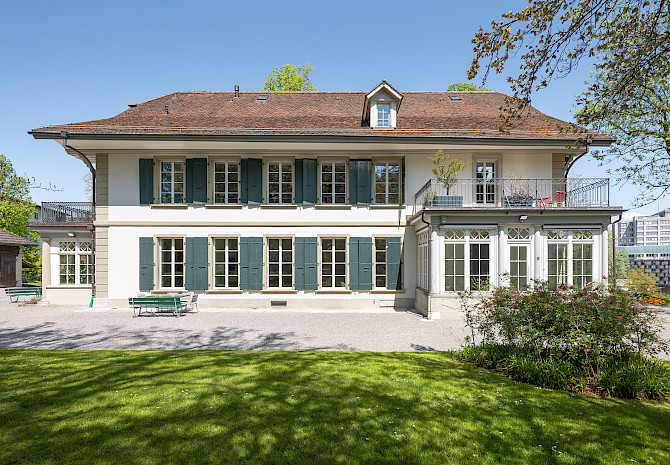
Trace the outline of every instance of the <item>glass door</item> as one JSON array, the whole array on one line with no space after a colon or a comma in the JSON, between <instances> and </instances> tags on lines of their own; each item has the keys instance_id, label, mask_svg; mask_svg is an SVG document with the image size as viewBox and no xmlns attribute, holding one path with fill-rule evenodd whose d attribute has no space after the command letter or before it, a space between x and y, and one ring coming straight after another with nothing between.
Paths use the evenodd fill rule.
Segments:
<instances>
[{"instance_id":1,"label":"glass door","mask_svg":"<svg viewBox=\"0 0 670 465\"><path fill-rule=\"evenodd\" d=\"M510 286L515 289L520 290L524 290L527 285L528 287L529 244L524 244L522 245L510 245L509 252L510 262L509 266L510 274Z\"/></svg>"},{"instance_id":2,"label":"glass door","mask_svg":"<svg viewBox=\"0 0 670 465\"><path fill-rule=\"evenodd\" d=\"M475 177L476 181L475 190L475 199L477 204L495 204L495 162L480 161L475 163Z\"/></svg>"}]
</instances>

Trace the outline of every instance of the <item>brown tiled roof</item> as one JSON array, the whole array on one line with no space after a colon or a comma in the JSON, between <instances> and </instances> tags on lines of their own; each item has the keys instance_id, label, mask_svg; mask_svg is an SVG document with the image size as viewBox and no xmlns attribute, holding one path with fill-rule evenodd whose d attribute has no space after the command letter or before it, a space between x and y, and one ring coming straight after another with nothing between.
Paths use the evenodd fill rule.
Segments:
<instances>
[{"instance_id":1,"label":"brown tiled roof","mask_svg":"<svg viewBox=\"0 0 670 465\"><path fill-rule=\"evenodd\" d=\"M36 129L30 133L59 133L66 130L70 134L121 134L269 135L336 135L359 136L486 138L505 139L550 139L565 140L576 139L572 132L562 133L559 128L577 128L571 124L546 115L533 108L514 130L503 132L498 130L500 109L505 103L506 94L498 92L402 92L403 100L397 116L397 129L371 129L362 117L366 92L241 92L237 99L232 92L201 92L176 92L139 103L111 118L71 124L49 126ZM593 138L607 140L607 136L596 134ZM258 100L258 95L268 95L267 100ZM457 95L461 100L450 100L449 95Z\"/></svg>"},{"instance_id":2,"label":"brown tiled roof","mask_svg":"<svg viewBox=\"0 0 670 465\"><path fill-rule=\"evenodd\" d=\"M0 229L0 245L25 246L37 246L36 243L29 240L16 235L7 231Z\"/></svg>"}]
</instances>

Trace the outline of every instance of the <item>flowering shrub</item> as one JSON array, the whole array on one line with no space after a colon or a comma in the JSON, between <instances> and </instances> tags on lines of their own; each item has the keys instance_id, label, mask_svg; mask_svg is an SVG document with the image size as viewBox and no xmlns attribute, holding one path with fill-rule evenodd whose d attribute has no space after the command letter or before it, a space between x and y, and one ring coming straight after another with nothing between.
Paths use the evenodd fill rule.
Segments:
<instances>
[{"instance_id":1,"label":"flowering shrub","mask_svg":"<svg viewBox=\"0 0 670 465\"><path fill-rule=\"evenodd\" d=\"M25 302L28 304L37 304L40 300L41 302L41 297L32 297L27 301Z\"/></svg>"},{"instance_id":2,"label":"flowering shrub","mask_svg":"<svg viewBox=\"0 0 670 465\"><path fill-rule=\"evenodd\" d=\"M645 357L668 350L668 344L660 338L661 322L639 299L622 292L610 291L596 284L590 284L583 288L563 286L553 290L540 281L531 289L519 291L509 287L497 287L490 294L477 296L468 290L460 294L467 325L471 328L470 347L464 351L463 356L483 366L499 368L518 379L544 386L583 391L593 390L615 395L628 395L634 390L636 396L663 397L670 389L667 373L659 391L657 382L652 390L629 389L621 385L627 378L612 374L616 371L648 371L652 361ZM653 368L654 373L665 371L662 366ZM638 379L636 386L646 385Z\"/></svg>"}]
</instances>

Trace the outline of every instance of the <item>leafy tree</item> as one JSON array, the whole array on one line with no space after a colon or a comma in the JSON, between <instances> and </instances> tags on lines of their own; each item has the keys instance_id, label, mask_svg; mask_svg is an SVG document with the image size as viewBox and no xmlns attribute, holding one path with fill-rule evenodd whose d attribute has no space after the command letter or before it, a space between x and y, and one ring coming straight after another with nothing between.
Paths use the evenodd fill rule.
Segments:
<instances>
[{"instance_id":1,"label":"leafy tree","mask_svg":"<svg viewBox=\"0 0 670 465\"><path fill-rule=\"evenodd\" d=\"M474 38L474 56L467 76L471 80L481 72L485 81L490 72L502 73L510 58L520 57L519 74L507 77L514 95L502 113L503 121L501 127L510 126L528 110L532 93L545 87L554 79L567 75L585 58L595 62L596 79L589 83L586 97L599 105L607 105L616 100L624 90L629 95L644 95L643 88L647 86L649 77L656 79L667 74L670 48L670 3L666 0L529 0L527 7L520 11L505 13L500 21L493 21L489 30L479 29Z\"/></svg>"},{"instance_id":2,"label":"leafy tree","mask_svg":"<svg viewBox=\"0 0 670 465\"><path fill-rule=\"evenodd\" d=\"M435 165L432 169L432 173L435 177L446 189L447 196L450 190L457 181L457 175L473 162L470 160L464 162L453 158L449 154L444 154L442 150L438 150L434 156L427 158Z\"/></svg>"},{"instance_id":3,"label":"leafy tree","mask_svg":"<svg viewBox=\"0 0 670 465\"><path fill-rule=\"evenodd\" d=\"M0 228L22 237L32 240L37 242L39 235L35 232L30 230L28 224L35 211L35 206L30 196L29 180L17 174L10 160L4 155L0 153ZM27 247L24 250L25 259L37 266L31 270L32 278L41 277L41 255L39 249Z\"/></svg>"},{"instance_id":4,"label":"leafy tree","mask_svg":"<svg viewBox=\"0 0 670 465\"><path fill-rule=\"evenodd\" d=\"M315 91L316 89L312 84L309 74L316 69L306 62L305 64L294 66L288 64L281 67L275 67L267 76L263 90L266 91Z\"/></svg>"},{"instance_id":5,"label":"leafy tree","mask_svg":"<svg viewBox=\"0 0 670 465\"><path fill-rule=\"evenodd\" d=\"M480 87L472 83L465 83L462 82L458 83L452 83L447 87L447 91L490 91L490 89L484 87Z\"/></svg>"},{"instance_id":6,"label":"leafy tree","mask_svg":"<svg viewBox=\"0 0 670 465\"><path fill-rule=\"evenodd\" d=\"M630 282L629 287L629 291L637 294L646 295L654 295L660 293L660 287L658 286L657 277L650 273L644 271L643 267L639 267L629 271L627 277Z\"/></svg>"}]
</instances>

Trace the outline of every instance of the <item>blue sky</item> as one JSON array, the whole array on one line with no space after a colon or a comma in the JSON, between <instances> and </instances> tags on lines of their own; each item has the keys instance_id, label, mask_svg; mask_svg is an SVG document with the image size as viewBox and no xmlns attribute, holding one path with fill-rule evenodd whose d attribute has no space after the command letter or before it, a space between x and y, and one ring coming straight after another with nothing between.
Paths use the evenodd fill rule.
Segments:
<instances>
[{"instance_id":1,"label":"blue sky","mask_svg":"<svg viewBox=\"0 0 670 465\"><path fill-rule=\"evenodd\" d=\"M55 141L35 141L25 131L48 124L76 122L107 117L120 113L130 104L174 91L197 90L232 90L236 83L244 90L262 89L266 74L275 66L308 62L316 68L311 78L318 90L368 90L383 78L400 90L443 91L450 83L465 81L472 54L471 39L480 25L486 26L504 12L524 6L525 1L446 1L380 2L350 1L326 2L226 1L120 1L110 2L59 1L4 2L0 22L0 43L3 53L0 87L2 91L0 152L11 158L17 171L35 178L37 184L58 186L59 191L32 190L34 201L84 199L83 177L87 171L83 163L66 155ZM552 116L571 121L573 96L582 89L589 69L585 66L571 76L555 83L534 98L534 106ZM608 176L594 160L581 159L572 170L589 177ZM627 186L611 188L613 203L629 208L636 191ZM489 88L508 92L504 76L494 76L486 83ZM652 214L663 202L635 210Z\"/></svg>"}]
</instances>

